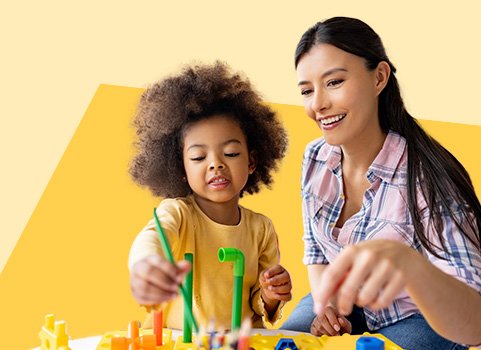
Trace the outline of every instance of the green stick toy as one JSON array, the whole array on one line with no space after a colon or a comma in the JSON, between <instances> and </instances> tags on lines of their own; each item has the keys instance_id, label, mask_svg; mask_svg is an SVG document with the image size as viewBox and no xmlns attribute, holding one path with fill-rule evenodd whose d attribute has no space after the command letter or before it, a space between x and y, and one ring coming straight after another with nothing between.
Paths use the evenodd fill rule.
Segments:
<instances>
[{"instance_id":1,"label":"green stick toy","mask_svg":"<svg viewBox=\"0 0 481 350\"><path fill-rule=\"evenodd\" d=\"M170 263L171 263L175 266L176 265L167 239L164 233L157 215L154 207L154 217L159 235L160 242L164 253ZM186 316L188 317L191 323L194 328L196 333L198 333L198 326L192 311L192 305L189 301L188 292L184 288L182 284L180 284L179 287L184 300L184 310L187 314Z\"/></svg>"}]
</instances>

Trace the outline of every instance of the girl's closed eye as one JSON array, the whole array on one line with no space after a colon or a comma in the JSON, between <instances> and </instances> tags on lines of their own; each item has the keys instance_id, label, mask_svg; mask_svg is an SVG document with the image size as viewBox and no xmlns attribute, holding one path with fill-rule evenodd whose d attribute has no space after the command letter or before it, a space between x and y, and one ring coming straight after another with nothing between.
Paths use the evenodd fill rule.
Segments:
<instances>
[{"instance_id":1,"label":"girl's closed eye","mask_svg":"<svg viewBox=\"0 0 481 350\"><path fill-rule=\"evenodd\" d=\"M223 154L227 157L236 157L240 155L240 152L231 152Z\"/></svg>"},{"instance_id":2,"label":"girl's closed eye","mask_svg":"<svg viewBox=\"0 0 481 350\"><path fill-rule=\"evenodd\" d=\"M205 159L205 156L196 156L194 157L190 157L190 160L193 161L201 161Z\"/></svg>"}]
</instances>

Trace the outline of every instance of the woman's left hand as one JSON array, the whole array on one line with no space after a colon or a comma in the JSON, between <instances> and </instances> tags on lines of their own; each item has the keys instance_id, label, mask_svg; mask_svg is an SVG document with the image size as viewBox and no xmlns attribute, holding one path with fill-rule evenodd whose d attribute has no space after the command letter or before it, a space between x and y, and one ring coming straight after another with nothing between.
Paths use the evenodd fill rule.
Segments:
<instances>
[{"instance_id":1,"label":"woman's left hand","mask_svg":"<svg viewBox=\"0 0 481 350\"><path fill-rule=\"evenodd\" d=\"M334 297L337 299L337 308L342 315L349 315L352 311L354 304L363 307L368 306L373 309L380 309L389 306L397 295L407 285L409 268L414 269L415 267L409 265L416 253L413 249L399 242L388 240L370 240L354 245L346 246L333 262L326 268L321 277L320 286L314 296L314 309L317 314L322 314L330 299Z\"/></svg>"}]
</instances>

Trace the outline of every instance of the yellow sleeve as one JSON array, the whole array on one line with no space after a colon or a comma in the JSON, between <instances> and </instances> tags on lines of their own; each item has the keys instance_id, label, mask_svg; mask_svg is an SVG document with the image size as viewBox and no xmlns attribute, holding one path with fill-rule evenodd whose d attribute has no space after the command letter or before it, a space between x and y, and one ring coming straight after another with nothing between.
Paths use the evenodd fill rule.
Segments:
<instances>
[{"instance_id":1,"label":"yellow sleeve","mask_svg":"<svg viewBox=\"0 0 481 350\"><path fill-rule=\"evenodd\" d=\"M128 262L129 271L135 263L150 255L156 254L164 256L159 239L159 234L157 231L153 217L136 237L131 247ZM175 253L178 249L179 234L182 221L182 213L181 208L177 200L173 199L167 199L162 201L156 211L163 230L167 237L170 246L175 256Z\"/></svg>"},{"instance_id":2,"label":"yellow sleeve","mask_svg":"<svg viewBox=\"0 0 481 350\"><path fill-rule=\"evenodd\" d=\"M251 289L250 304L255 313L262 317L263 324L274 325L282 316L282 307L285 305L285 301L280 301L279 306L274 314L270 319L265 307L265 306L261 296L261 288L259 282L259 277L261 272L270 267L280 263L280 255L277 235L270 219L267 220L264 238L259 248L258 272L259 274L255 286Z\"/></svg>"}]
</instances>

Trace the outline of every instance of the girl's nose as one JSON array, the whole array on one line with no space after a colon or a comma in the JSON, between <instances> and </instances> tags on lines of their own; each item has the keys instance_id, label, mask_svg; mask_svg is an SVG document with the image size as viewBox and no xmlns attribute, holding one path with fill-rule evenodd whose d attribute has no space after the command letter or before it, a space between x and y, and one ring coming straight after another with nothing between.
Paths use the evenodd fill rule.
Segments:
<instances>
[{"instance_id":1,"label":"girl's nose","mask_svg":"<svg viewBox=\"0 0 481 350\"><path fill-rule=\"evenodd\" d=\"M216 161L211 162L209 166L209 170L213 171L214 170L219 170L224 168L224 164L220 161L216 160Z\"/></svg>"}]
</instances>

